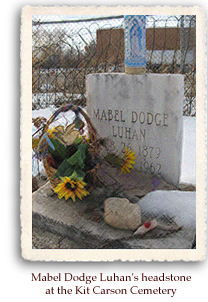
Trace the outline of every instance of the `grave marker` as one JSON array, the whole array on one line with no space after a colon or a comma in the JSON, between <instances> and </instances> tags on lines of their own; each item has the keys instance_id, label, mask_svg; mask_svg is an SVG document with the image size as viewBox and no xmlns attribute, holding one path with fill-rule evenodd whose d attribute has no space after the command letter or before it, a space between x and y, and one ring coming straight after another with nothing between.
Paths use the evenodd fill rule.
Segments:
<instances>
[{"instance_id":1,"label":"grave marker","mask_svg":"<svg viewBox=\"0 0 208 302\"><path fill-rule=\"evenodd\" d=\"M136 153L137 158L135 168L139 171L152 173L164 177L165 180L177 186L179 182L181 167L182 143L182 138L183 96L184 92L183 81L183 76L176 74L133 74L111 73L95 74L88 75L86 84L87 90L87 110L100 136L109 138L109 147L111 151L124 152L126 146L132 148ZM146 52L143 48L141 56ZM124 61L127 64L128 59Z\"/></svg>"}]
</instances>

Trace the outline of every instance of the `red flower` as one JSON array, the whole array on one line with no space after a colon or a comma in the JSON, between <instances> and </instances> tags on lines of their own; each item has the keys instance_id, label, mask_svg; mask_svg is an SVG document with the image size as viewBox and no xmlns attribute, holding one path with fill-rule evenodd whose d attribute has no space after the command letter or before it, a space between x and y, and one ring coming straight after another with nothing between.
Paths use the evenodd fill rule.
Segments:
<instances>
[{"instance_id":1,"label":"red flower","mask_svg":"<svg viewBox=\"0 0 208 302\"><path fill-rule=\"evenodd\" d=\"M151 222L148 222L144 224L144 226L145 228L149 228L151 226Z\"/></svg>"}]
</instances>

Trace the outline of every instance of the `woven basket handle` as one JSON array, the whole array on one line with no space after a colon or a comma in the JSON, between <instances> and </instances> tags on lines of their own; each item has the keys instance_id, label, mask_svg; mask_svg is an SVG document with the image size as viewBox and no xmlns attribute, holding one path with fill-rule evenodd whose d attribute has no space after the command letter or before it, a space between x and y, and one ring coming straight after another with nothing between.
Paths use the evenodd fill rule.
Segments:
<instances>
[{"instance_id":1,"label":"woven basket handle","mask_svg":"<svg viewBox=\"0 0 208 302\"><path fill-rule=\"evenodd\" d=\"M87 124L89 133L89 137L91 141L97 140L98 134L94 126L91 121L90 117L88 115L81 107L71 104L65 106L64 106L63 106L58 109L49 119L44 127L42 134L43 135L48 129L50 124L56 119L59 114L71 110L77 115L80 113L84 118Z\"/></svg>"}]
</instances>

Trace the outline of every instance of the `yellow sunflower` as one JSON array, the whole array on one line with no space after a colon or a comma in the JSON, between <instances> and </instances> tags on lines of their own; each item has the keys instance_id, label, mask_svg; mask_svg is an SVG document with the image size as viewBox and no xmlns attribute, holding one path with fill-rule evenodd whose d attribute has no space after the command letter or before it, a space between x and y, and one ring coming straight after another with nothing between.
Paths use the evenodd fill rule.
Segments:
<instances>
[{"instance_id":1,"label":"yellow sunflower","mask_svg":"<svg viewBox=\"0 0 208 302\"><path fill-rule=\"evenodd\" d=\"M52 133L57 132L56 128L54 126L53 129L50 129L50 127L47 131L49 139L50 138L54 138L54 134Z\"/></svg>"},{"instance_id":2,"label":"yellow sunflower","mask_svg":"<svg viewBox=\"0 0 208 302\"><path fill-rule=\"evenodd\" d=\"M76 196L80 199L81 199L89 194L89 192L84 189L84 188L86 184L87 183L83 182L81 178L76 178L78 179L71 177L65 177L61 178L62 182L59 184L57 186L54 190L54 192L58 194L59 199L65 197L65 200L69 199L67 198L72 198L72 199L75 203Z\"/></svg>"},{"instance_id":3,"label":"yellow sunflower","mask_svg":"<svg viewBox=\"0 0 208 302\"><path fill-rule=\"evenodd\" d=\"M126 173L131 171L129 170L134 168L133 167L132 165L136 164L135 163L134 159L135 160L136 159L135 152L127 147L125 147L125 153L123 157L123 165L121 167L121 173Z\"/></svg>"}]
</instances>

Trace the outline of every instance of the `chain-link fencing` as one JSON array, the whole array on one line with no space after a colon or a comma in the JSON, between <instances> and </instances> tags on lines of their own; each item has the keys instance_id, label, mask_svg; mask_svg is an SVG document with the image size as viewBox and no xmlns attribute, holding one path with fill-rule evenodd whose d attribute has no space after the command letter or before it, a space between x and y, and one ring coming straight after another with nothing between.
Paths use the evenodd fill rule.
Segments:
<instances>
[{"instance_id":1,"label":"chain-link fencing","mask_svg":"<svg viewBox=\"0 0 208 302\"><path fill-rule=\"evenodd\" d=\"M86 102L86 90L85 86L86 76L91 73L114 72L125 72L124 55L124 16L96 17L91 18L87 17L81 17L73 18L69 16L33 16L32 75L33 103L33 109L43 108L52 105L59 106L67 102L85 106ZM146 31L146 43L147 73L179 73L184 74L184 115L196 115L196 16L188 15L190 16L147 16Z\"/></svg>"},{"instance_id":2,"label":"chain-link fencing","mask_svg":"<svg viewBox=\"0 0 208 302\"><path fill-rule=\"evenodd\" d=\"M61 104L71 103L82 106L86 106L86 76L91 73L114 72L125 72L124 23L124 16L87 17L53 16L33 16L32 63L32 86L33 98L32 103L33 109L44 109L44 118L40 110L33 110L33 135L41 128ZM102 235L104 226L102 204L107 195L129 198L132 203L136 202L147 193L156 190L176 190L175 186L171 185L160 179L146 177L142 174L136 177L134 173L130 179L121 182L120 173L102 167L102 178L110 183L99 188L97 195L90 194L90 202L85 202L86 208L78 208L77 213L74 209L79 203L68 203L67 213L75 213L73 217L80 217L82 226L79 230L79 221L76 222L76 226L65 229L65 225L62 221L62 217L66 217L63 208L67 203L62 203L60 208L53 197L53 192L43 185L48 181L48 176L44 172L43 163L36 154L35 150L40 141L33 136L32 170L33 174L32 183L33 192L42 187L41 203L38 199L38 194L33 197L33 221L32 238L33 248L42 249L62 249L111 248L141 248L141 240L137 240L134 246L128 244L130 239L109 241L104 244L97 243L85 234L91 234L92 228L90 223L90 233L87 229L88 225L87 221L97 222L96 231L102 228ZM147 16L146 33L146 47L147 73L179 73L184 75L184 115L196 116L196 16ZM173 239L174 233L178 234L178 226L174 224L174 218L164 214L161 223L164 229L156 230L145 238L151 240L157 238L157 245L164 242L162 237L166 237L164 243L166 248L169 233ZM180 246L184 232L174 242L173 248ZM47 211L40 206L46 203ZM143 215L144 221L151 217ZM190 242L195 235L190 233ZM132 198L132 187L136 192ZM194 244L184 248L195 248ZM83 230L83 224L84 218L86 222ZM62 116L64 124L66 116ZM196 189L189 186L190 191ZM57 211L60 211L60 216L57 216ZM46 216L50 211L50 217Z\"/></svg>"}]
</instances>

